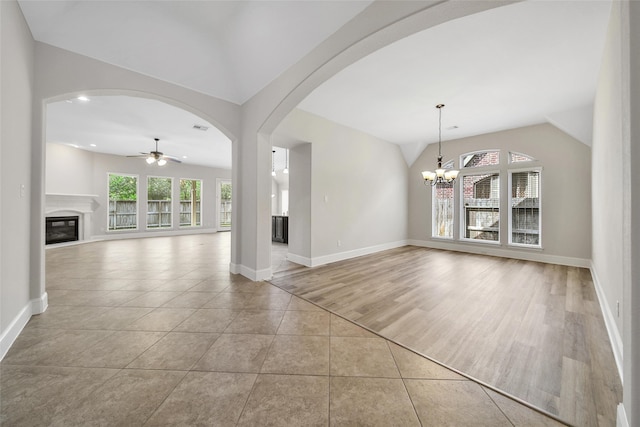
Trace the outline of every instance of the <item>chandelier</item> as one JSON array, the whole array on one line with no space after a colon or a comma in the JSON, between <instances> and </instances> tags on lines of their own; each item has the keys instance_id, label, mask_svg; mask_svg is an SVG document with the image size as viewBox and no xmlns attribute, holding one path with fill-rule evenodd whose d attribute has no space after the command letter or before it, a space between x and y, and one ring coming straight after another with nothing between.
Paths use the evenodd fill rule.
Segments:
<instances>
[{"instance_id":1,"label":"chandelier","mask_svg":"<svg viewBox=\"0 0 640 427\"><path fill-rule=\"evenodd\" d=\"M459 171L452 169L446 169L442 168L441 139L441 126L442 108L446 105L442 104L439 104L435 106L439 112L439 132L438 149L437 168L435 172L427 171L422 171L422 176L426 185L434 186L440 183L453 183L458 175Z\"/></svg>"}]
</instances>

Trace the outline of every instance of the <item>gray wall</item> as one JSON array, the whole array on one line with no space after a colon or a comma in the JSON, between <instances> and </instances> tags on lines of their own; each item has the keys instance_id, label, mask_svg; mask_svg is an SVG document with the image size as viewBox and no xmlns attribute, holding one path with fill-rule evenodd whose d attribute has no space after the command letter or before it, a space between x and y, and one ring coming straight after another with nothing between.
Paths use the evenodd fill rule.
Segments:
<instances>
[{"instance_id":1,"label":"gray wall","mask_svg":"<svg viewBox=\"0 0 640 427\"><path fill-rule=\"evenodd\" d=\"M593 232L592 271L603 294L606 309L614 314L611 318L617 330L618 339L614 341L614 347L618 343L623 331L622 318L617 315L616 302L623 300L623 243L625 239L624 196L625 171L623 166L626 162L623 146L622 97L623 92L621 68L622 64L621 33L619 11L619 5L614 5L609 27L602 66L600 72L594 110L594 128L592 150L593 154L592 173L593 201L592 205L593 219Z\"/></svg>"},{"instance_id":2,"label":"gray wall","mask_svg":"<svg viewBox=\"0 0 640 427\"><path fill-rule=\"evenodd\" d=\"M4 355L13 338L6 335L19 332L32 313L29 288L30 274L29 253L30 247L31 171L32 103L34 87L34 42L16 2L3 0L0 4L0 60L2 67L0 78L1 109L0 138L0 184L2 197L0 211L0 359Z\"/></svg>"},{"instance_id":3,"label":"gray wall","mask_svg":"<svg viewBox=\"0 0 640 427\"><path fill-rule=\"evenodd\" d=\"M594 114L594 127L592 172L593 176L593 234L592 271L613 349L624 384L623 405L618 406L618 426L638 425L640 418L640 312L640 225L640 174L637 170L640 162L640 53L640 3L626 2L613 2L604 56L598 82Z\"/></svg>"},{"instance_id":4,"label":"gray wall","mask_svg":"<svg viewBox=\"0 0 640 427\"><path fill-rule=\"evenodd\" d=\"M175 213L178 209L176 201L179 197L179 180L183 178L188 179L199 179L203 180L202 195L201 227L189 230L208 230L213 231L217 229L216 178L230 179L232 171L192 165L169 163L165 166L149 165L142 159L95 153L59 144L47 144L46 169L46 192L61 194L90 194L97 195L98 207L93 215L92 226L92 237L99 237L150 233L167 232L167 230L146 230L146 183L149 176L173 177L173 198L174 202L173 215L174 230L179 230L177 222L178 217ZM107 178L109 173L117 173L139 175L138 230L107 231L108 199L108 182Z\"/></svg>"},{"instance_id":5,"label":"gray wall","mask_svg":"<svg viewBox=\"0 0 640 427\"><path fill-rule=\"evenodd\" d=\"M537 159L531 166L542 167L542 236L542 250L507 247L505 236L507 223L501 222L501 236L503 241L499 246L476 243L452 242L431 239L431 190L425 187L422 181L421 171L434 169L437 156L437 144L430 144L412 166L409 177L409 238L416 244L519 258L588 266L591 250L591 157L590 148L549 124L542 124L456 140L442 142L442 151L445 162L454 159L456 168L460 166L459 158L461 154L488 149L499 149L504 157L511 151L525 153ZM501 162L501 209L507 209L507 162Z\"/></svg>"},{"instance_id":6,"label":"gray wall","mask_svg":"<svg viewBox=\"0 0 640 427\"><path fill-rule=\"evenodd\" d=\"M272 196L271 213L273 215L281 215L282 213L280 208L281 204L281 200L280 189L278 184L273 178L271 181L271 192Z\"/></svg>"},{"instance_id":7,"label":"gray wall","mask_svg":"<svg viewBox=\"0 0 640 427\"><path fill-rule=\"evenodd\" d=\"M83 150L60 144L46 144L46 170L45 191L49 194L53 193L64 194L82 194L86 195L95 194L94 189L93 177L94 163L94 153L89 151Z\"/></svg>"},{"instance_id":8,"label":"gray wall","mask_svg":"<svg viewBox=\"0 0 640 427\"><path fill-rule=\"evenodd\" d=\"M311 200L312 188L311 184L312 158L312 149L311 144L305 143L296 146L290 150L290 161L289 206L290 210L289 221L289 242L288 250L290 254L294 254L298 257L304 260L311 260Z\"/></svg>"},{"instance_id":9,"label":"gray wall","mask_svg":"<svg viewBox=\"0 0 640 427\"><path fill-rule=\"evenodd\" d=\"M406 240L407 196L407 166L398 146L297 109L288 115L276 132L298 140L309 142L311 147L310 163L311 205L310 217L307 229L297 229L306 237L290 234L290 238L311 241L310 258L303 261L315 265L404 244ZM295 209L301 201L296 200L304 190L299 190L293 182L296 176L292 172L290 201L292 217L296 216ZM291 154L291 168L297 161L300 153ZM295 226L304 227L302 221Z\"/></svg>"}]
</instances>

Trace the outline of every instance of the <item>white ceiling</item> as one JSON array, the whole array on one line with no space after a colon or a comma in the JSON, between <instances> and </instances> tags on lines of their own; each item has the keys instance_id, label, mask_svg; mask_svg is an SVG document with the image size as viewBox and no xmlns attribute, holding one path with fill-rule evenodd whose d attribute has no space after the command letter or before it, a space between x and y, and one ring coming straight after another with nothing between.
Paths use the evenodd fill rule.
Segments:
<instances>
[{"instance_id":1,"label":"white ceiling","mask_svg":"<svg viewBox=\"0 0 640 427\"><path fill-rule=\"evenodd\" d=\"M134 155L155 150L155 138L160 138L158 150L167 155L175 157L185 163L228 169L231 169L231 141L220 131L208 122L189 112L157 100L125 96L91 96L88 101L82 101L76 98L49 104L47 108L47 121L46 138L48 143L60 143L91 151L117 155ZM195 129L194 125L208 127L206 131Z\"/></svg>"},{"instance_id":2,"label":"white ceiling","mask_svg":"<svg viewBox=\"0 0 640 427\"><path fill-rule=\"evenodd\" d=\"M169 0L165 1L131 0L118 1L92 0L19 0L20 5L34 38L39 41L170 82L231 102L242 104L370 4L371 1L221 1L214 0L192 1Z\"/></svg>"},{"instance_id":3,"label":"white ceiling","mask_svg":"<svg viewBox=\"0 0 640 427\"><path fill-rule=\"evenodd\" d=\"M443 102L446 106L442 111L442 141L550 121L590 146L593 102L610 10L610 1L568 1L527 1L465 17L410 36L372 54L340 72L308 96L298 107L313 113L400 145L411 163L427 144L438 141L438 112L435 106Z\"/></svg>"},{"instance_id":4,"label":"white ceiling","mask_svg":"<svg viewBox=\"0 0 640 427\"><path fill-rule=\"evenodd\" d=\"M437 103L443 103L443 140L549 121L586 143L590 144L591 111L610 7L610 1L587 0L555 1L525 1L456 20L411 36L377 52L348 67L314 91L299 107L308 111L400 145L410 165L429 142L437 142ZM237 103L247 100L367 6L368 0L322 1L41 1L21 0L20 4L34 39ZM160 150L170 155L203 158L202 153L189 146L201 144L190 128L195 121L174 108L175 122L169 106L161 123L153 119L166 107L135 104L150 101L126 97L105 100L97 116L88 117L98 99L90 100L91 110L79 111L79 104L59 105L59 124L50 121L51 137L56 136L56 142L87 144L102 138L102 145L122 155L151 150L153 136L161 138ZM225 148L213 152L224 154L229 168L231 159ZM90 130L79 128L85 122L92 125Z\"/></svg>"}]
</instances>

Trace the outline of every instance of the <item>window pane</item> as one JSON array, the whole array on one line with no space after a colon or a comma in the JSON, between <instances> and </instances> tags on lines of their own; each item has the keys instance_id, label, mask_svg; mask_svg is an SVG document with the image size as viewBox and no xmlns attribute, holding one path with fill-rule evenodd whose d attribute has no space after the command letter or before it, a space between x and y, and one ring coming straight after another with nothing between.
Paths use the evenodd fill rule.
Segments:
<instances>
[{"instance_id":1,"label":"window pane","mask_svg":"<svg viewBox=\"0 0 640 427\"><path fill-rule=\"evenodd\" d=\"M461 163L463 168L472 168L477 167L499 165L500 162L499 157L499 151L484 151L482 152L469 153L461 157Z\"/></svg>"},{"instance_id":2,"label":"window pane","mask_svg":"<svg viewBox=\"0 0 640 427\"><path fill-rule=\"evenodd\" d=\"M509 163L516 163L533 161L536 160L532 157L525 154L513 152L509 152Z\"/></svg>"},{"instance_id":3,"label":"window pane","mask_svg":"<svg viewBox=\"0 0 640 427\"><path fill-rule=\"evenodd\" d=\"M113 174L109 174L109 201L108 230L133 229L137 228L137 176L130 176Z\"/></svg>"},{"instance_id":4,"label":"window pane","mask_svg":"<svg viewBox=\"0 0 640 427\"><path fill-rule=\"evenodd\" d=\"M433 188L433 205L432 228L432 235L436 237L453 239L454 216L454 187L453 183L438 183Z\"/></svg>"},{"instance_id":5,"label":"window pane","mask_svg":"<svg viewBox=\"0 0 640 427\"><path fill-rule=\"evenodd\" d=\"M147 228L171 228L172 224L171 216L172 208L171 198L172 186L172 178L148 177L148 192Z\"/></svg>"},{"instance_id":6,"label":"window pane","mask_svg":"<svg viewBox=\"0 0 640 427\"><path fill-rule=\"evenodd\" d=\"M469 175L464 176L462 181L464 205L464 237L469 239L482 240L499 241L499 219L500 213L499 208L500 204L499 193L499 175L495 173L493 174Z\"/></svg>"},{"instance_id":7,"label":"window pane","mask_svg":"<svg viewBox=\"0 0 640 427\"><path fill-rule=\"evenodd\" d=\"M201 188L202 184L201 180L180 179L180 227L198 226L202 223L200 221L201 203Z\"/></svg>"},{"instance_id":8,"label":"window pane","mask_svg":"<svg viewBox=\"0 0 640 427\"><path fill-rule=\"evenodd\" d=\"M219 214L220 221L219 228L231 228L232 202L232 186L231 182L222 182L220 185L220 216Z\"/></svg>"},{"instance_id":9,"label":"window pane","mask_svg":"<svg viewBox=\"0 0 640 427\"><path fill-rule=\"evenodd\" d=\"M511 173L511 243L536 246L540 244L539 236L540 226L540 173L536 171L528 171L524 172Z\"/></svg>"}]
</instances>

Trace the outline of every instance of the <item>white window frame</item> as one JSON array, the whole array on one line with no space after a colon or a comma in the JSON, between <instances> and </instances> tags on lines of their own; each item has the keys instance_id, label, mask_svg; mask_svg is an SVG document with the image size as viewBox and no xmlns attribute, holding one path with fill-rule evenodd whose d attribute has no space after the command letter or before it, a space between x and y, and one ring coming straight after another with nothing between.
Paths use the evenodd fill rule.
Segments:
<instances>
[{"instance_id":1,"label":"white window frame","mask_svg":"<svg viewBox=\"0 0 640 427\"><path fill-rule=\"evenodd\" d=\"M162 176L148 175L146 184L147 204L147 211L146 230L172 230L174 227L174 214L175 216L174 207L175 209L174 200L174 177ZM168 179L171 181L171 193L170 191L171 199L171 208L170 212L171 218L171 225L168 227L162 227L160 219L161 217L161 212L159 218L159 227L149 227L148 218L149 213L148 209L149 197L149 180L153 178Z\"/></svg>"},{"instance_id":2,"label":"white window frame","mask_svg":"<svg viewBox=\"0 0 640 427\"><path fill-rule=\"evenodd\" d=\"M432 200L431 207L432 212L431 221L431 237L434 239L452 241L455 239L455 228L456 196L456 185L455 180L452 185L452 207L453 211L452 216L452 225L451 223L452 237L443 236L439 236L437 232L437 228L438 224L436 218L436 208L437 184L431 187Z\"/></svg>"},{"instance_id":3,"label":"white window frame","mask_svg":"<svg viewBox=\"0 0 640 427\"><path fill-rule=\"evenodd\" d=\"M499 168L503 161L503 153L501 149L480 149L482 150L477 150L461 154L459 157L460 170L473 171L482 169L487 168ZM466 156L473 155L483 153L489 153L492 152L498 152L498 163L493 165L486 165L473 167L464 165L464 160Z\"/></svg>"},{"instance_id":4,"label":"white window frame","mask_svg":"<svg viewBox=\"0 0 640 427\"><path fill-rule=\"evenodd\" d=\"M200 181L201 185L200 194L200 225L190 225L186 226L180 225L180 209L178 209L178 229L189 229L202 228L204 223L204 212L205 208L204 203L204 190L205 184L204 179L200 178L187 178L183 177L178 179L178 196L180 200L178 200L178 207L181 201L180 196L180 181L184 180L195 181Z\"/></svg>"},{"instance_id":5,"label":"white window frame","mask_svg":"<svg viewBox=\"0 0 640 427\"><path fill-rule=\"evenodd\" d=\"M508 194L508 219L507 217L508 225L508 246L535 249L542 249L542 222L543 204L542 206L543 199L542 195L543 181L542 167L524 167L526 168L508 169L508 186L507 190ZM539 211L538 238L538 245L518 243L513 243L512 221L513 223L512 194L512 177L513 173L521 173L524 172L538 172L538 207Z\"/></svg>"},{"instance_id":6,"label":"white window frame","mask_svg":"<svg viewBox=\"0 0 640 427\"><path fill-rule=\"evenodd\" d=\"M107 222L106 233L120 233L136 231L140 230L140 213L139 215L140 207L140 176L137 174L132 174L113 172L107 172L107 181L106 185L107 189L106 198L107 196ZM114 229L110 229L109 223L110 209L110 175L125 176L132 177L136 178L136 227L134 228Z\"/></svg>"},{"instance_id":7,"label":"white window frame","mask_svg":"<svg viewBox=\"0 0 640 427\"><path fill-rule=\"evenodd\" d=\"M227 231L231 230L231 226L229 227L222 227L221 224L221 208L220 210L221 204L221 188L222 184L226 184L227 183L232 184L232 178L217 178L216 181L216 227L217 231ZM232 211L233 209L233 185L232 187ZM202 211L201 213L201 220L202 218ZM201 205L202 207L202 200ZM201 222L202 225L202 219Z\"/></svg>"},{"instance_id":8,"label":"white window frame","mask_svg":"<svg viewBox=\"0 0 640 427\"><path fill-rule=\"evenodd\" d=\"M525 164L529 165L533 162L537 161L538 160L529 155L521 152L513 151L508 151L507 154L507 159L508 165L521 165ZM529 158L529 160L523 160L521 161L513 162L511 158L512 154L520 156Z\"/></svg>"},{"instance_id":9,"label":"white window frame","mask_svg":"<svg viewBox=\"0 0 640 427\"><path fill-rule=\"evenodd\" d=\"M459 240L466 243L470 243L486 245L501 245L502 235L501 231L502 215L502 175L498 165L491 165L489 166L466 168L462 169L465 173L461 173L456 181L460 180L458 185L459 205ZM464 177L468 176L483 175L494 175L498 175L499 189L499 199L498 216L499 220L498 233L498 240L489 240L466 238L466 228L464 188ZM476 152L496 151L494 150L481 150ZM463 155L473 154L473 152Z\"/></svg>"}]
</instances>

